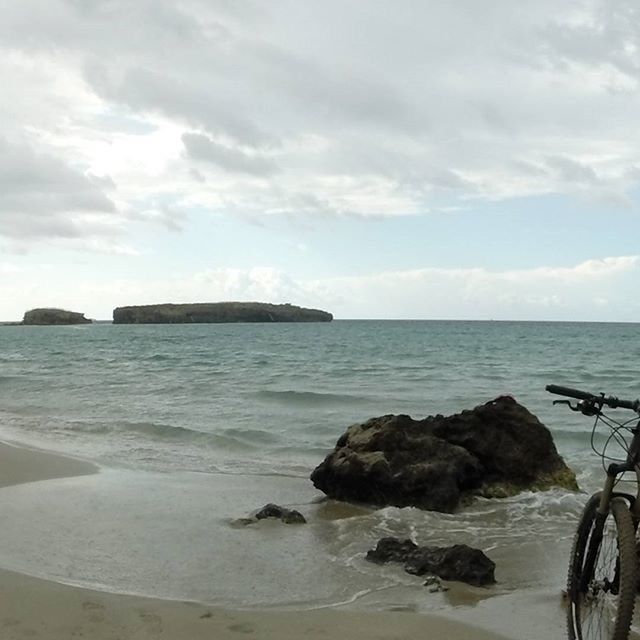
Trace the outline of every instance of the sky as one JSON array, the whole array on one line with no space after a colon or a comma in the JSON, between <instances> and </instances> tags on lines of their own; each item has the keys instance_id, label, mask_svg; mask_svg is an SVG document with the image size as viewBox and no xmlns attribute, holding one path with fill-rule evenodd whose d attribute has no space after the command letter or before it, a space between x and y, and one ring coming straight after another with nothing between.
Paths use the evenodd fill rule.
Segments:
<instances>
[{"instance_id":1,"label":"sky","mask_svg":"<svg viewBox=\"0 0 640 640\"><path fill-rule=\"evenodd\" d=\"M640 321L640 7L635 0L486 0L322 0L22 0L0 6L0 320L18 320L28 308L50 306L70 309L108 320L114 307L132 304L242 300L297 304L331 311L336 318Z\"/></svg>"}]
</instances>

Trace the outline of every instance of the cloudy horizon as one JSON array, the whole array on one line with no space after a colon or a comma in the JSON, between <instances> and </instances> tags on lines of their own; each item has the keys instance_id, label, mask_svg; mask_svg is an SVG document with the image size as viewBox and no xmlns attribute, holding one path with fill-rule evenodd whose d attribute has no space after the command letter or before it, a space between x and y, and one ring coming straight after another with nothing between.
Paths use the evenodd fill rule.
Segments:
<instances>
[{"instance_id":1,"label":"cloudy horizon","mask_svg":"<svg viewBox=\"0 0 640 640\"><path fill-rule=\"evenodd\" d=\"M634 294L639 280L640 129L635 125L640 108L640 10L629 0L493 2L334 2L191 0L23 0L0 10L0 75L4 89L0 122L0 320L18 320L28 308L57 305L108 320L114 307L129 304L231 300L285 302L326 309L339 318L391 318L639 321L640 303Z\"/></svg>"}]
</instances>

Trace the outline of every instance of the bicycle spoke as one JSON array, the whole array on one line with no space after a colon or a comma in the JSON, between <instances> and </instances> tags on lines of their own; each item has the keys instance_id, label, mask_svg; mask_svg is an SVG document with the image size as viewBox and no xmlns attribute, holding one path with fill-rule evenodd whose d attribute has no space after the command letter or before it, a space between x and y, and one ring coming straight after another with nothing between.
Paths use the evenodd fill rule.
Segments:
<instances>
[{"instance_id":1,"label":"bicycle spoke","mask_svg":"<svg viewBox=\"0 0 640 640\"><path fill-rule=\"evenodd\" d=\"M612 499L611 510L604 522L600 521L596 511L600 499L596 494L589 502L583 514L574 545L568 583L569 605L568 613L569 637L573 640L626 640L633 611L633 603L635 598L636 572L635 534L629 510L623 500L616 498ZM603 527L602 534L598 534L599 525Z\"/></svg>"}]
</instances>

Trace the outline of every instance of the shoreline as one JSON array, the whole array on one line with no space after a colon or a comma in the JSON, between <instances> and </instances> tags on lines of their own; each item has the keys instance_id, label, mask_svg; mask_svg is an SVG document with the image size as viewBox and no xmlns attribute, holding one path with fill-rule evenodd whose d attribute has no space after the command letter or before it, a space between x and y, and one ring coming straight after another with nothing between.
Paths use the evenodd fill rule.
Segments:
<instances>
[{"instance_id":1,"label":"shoreline","mask_svg":"<svg viewBox=\"0 0 640 640\"><path fill-rule=\"evenodd\" d=\"M455 640L504 640L519 638L517 618L508 625L508 635L500 635L476 626L472 611L459 612L464 622L453 619L459 615L455 610L427 614L408 611L355 611L332 607L320 609L300 610L254 609L240 610L197 603L105 592L60 583L0 568L0 628L3 638L10 640L38 639L59 640L82 636L102 640L117 637L122 639L173 638L236 640L243 636L249 639L280 640L297 640L302 637L319 639L342 633L355 640L378 638L446 637ZM0 442L0 488L98 473L99 467L91 463L54 453Z\"/></svg>"},{"instance_id":2,"label":"shoreline","mask_svg":"<svg viewBox=\"0 0 640 640\"><path fill-rule=\"evenodd\" d=\"M502 636L439 616L410 613L388 612L364 613L334 610L278 611L236 611L187 602L167 601L137 596L113 594L64 585L0 569L0 627L4 640L40 639L67 640L72 637L87 637L93 640L121 639L184 638L191 640L235 640L239 638L273 640L323 639L339 634L358 640L425 637L458 640L509 640Z\"/></svg>"}]
</instances>

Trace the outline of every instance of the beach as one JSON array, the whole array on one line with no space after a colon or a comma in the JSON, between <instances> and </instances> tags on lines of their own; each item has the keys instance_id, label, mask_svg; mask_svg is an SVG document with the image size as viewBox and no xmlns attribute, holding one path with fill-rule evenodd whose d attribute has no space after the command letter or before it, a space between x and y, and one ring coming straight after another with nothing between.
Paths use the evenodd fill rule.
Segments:
<instances>
[{"instance_id":1,"label":"beach","mask_svg":"<svg viewBox=\"0 0 640 640\"><path fill-rule=\"evenodd\" d=\"M318 325L202 325L43 327L5 327L0 334L0 442L0 511L3 515L0 562L7 620L37 621L42 629L62 610L61 623L95 619L92 602L111 612L107 628L126 618L130 638L147 632L136 611L150 608L169 625L220 625L219 638L238 620L250 620L256 637L283 636L269 625L289 625L298 636L304 623L331 633L352 624L365 634L383 633L387 619L391 629L380 637L411 637L440 625L463 624L462 637L476 637L481 632L518 640L565 637L562 596L571 541L586 495L598 487L603 472L589 445L589 421L551 405L542 383L569 379L581 366L589 342L606 340L619 346L609 357L617 361L636 329L592 325L580 328L585 340L569 342L573 351L560 354L553 345L576 332L578 327L537 323L335 322ZM329 500L308 478L348 425L388 413L419 416L460 411L493 398L498 390L511 393L548 425L565 460L577 473L583 493L558 488L543 492L526 491L500 500L479 498L453 514L389 506L380 508ZM447 591L431 593L420 577L408 574L400 564L377 565L366 560L367 551L388 535L427 546L465 544L482 550L495 564L496 584L485 589L449 581ZM269 502L301 511L308 524L290 526L270 519L243 526L242 522ZM621 370L608 387L624 397L633 394L634 372ZM611 362L599 359L591 376L609 375Z\"/></svg>"},{"instance_id":2,"label":"beach","mask_svg":"<svg viewBox=\"0 0 640 640\"><path fill-rule=\"evenodd\" d=\"M513 634L501 635L470 624L468 612L460 614L465 623L451 619L458 614L450 611L445 615L422 614L409 611L351 611L328 607L312 610L236 610L192 602L183 602L104 592L62 584L29 576L9 570L0 570L0 625L2 638L7 640L31 638L53 640L85 637L94 639L197 638L235 639L240 638L287 639L332 637L338 635L356 639L386 638L395 639L415 637L490 640L521 637L518 618L506 606L503 623L512 628ZM16 489L18 484L30 483L30 490L35 491L66 481L61 478L87 478L92 471L100 476L99 469L90 463L59 455L3 443L0 448L0 492ZM484 609L484 622L496 614Z\"/></svg>"}]
</instances>

